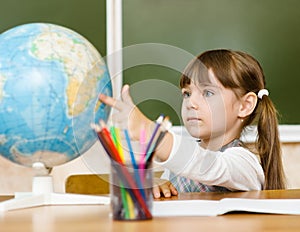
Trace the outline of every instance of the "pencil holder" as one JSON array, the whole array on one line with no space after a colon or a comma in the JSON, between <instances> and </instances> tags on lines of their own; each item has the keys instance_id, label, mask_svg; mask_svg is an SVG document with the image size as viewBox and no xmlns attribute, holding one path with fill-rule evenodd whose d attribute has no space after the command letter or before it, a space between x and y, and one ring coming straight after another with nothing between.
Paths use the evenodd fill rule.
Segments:
<instances>
[{"instance_id":1,"label":"pencil holder","mask_svg":"<svg viewBox=\"0 0 300 232\"><path fill-rule=\"evenodd\" d=\"M133 165L121 164L112 160L111 163L110 186L111 206L112 216L114 220L124 220L128 221L133 220L148 220L152 218L152 213L151 215L153 201L152 190L153 178L152 165L142 168L133 167Z\"/></svg>"}]
</instances>

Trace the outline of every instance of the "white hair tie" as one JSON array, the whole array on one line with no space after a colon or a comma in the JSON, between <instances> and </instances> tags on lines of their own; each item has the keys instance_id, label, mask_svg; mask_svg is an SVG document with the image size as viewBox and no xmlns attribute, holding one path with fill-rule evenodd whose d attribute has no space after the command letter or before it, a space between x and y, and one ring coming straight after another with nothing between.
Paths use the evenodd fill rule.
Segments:
<instances>
[{"instance_id":1,"label":"white hair tie","mask_svg":"<svg viewBox=\"0 0 300 232\"><path fill-rule=\"evenodd\" d=\"M269 96L269 91L266 89L261 89L258 93L258 95L257 93L258 98L262 99L262 98L264 95Z\"/></svg>"}]
</instances>

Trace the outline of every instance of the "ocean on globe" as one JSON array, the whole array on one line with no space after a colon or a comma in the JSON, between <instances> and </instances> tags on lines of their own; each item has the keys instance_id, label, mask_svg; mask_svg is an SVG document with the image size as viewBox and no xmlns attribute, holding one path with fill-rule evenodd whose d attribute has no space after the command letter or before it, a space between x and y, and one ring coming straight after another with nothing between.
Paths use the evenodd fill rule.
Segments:
<instances>
[{"instance_id":1,"label":"ocean on globe","mask_svg":"<svg viewBox=\"0 0 300 232\"><path fill-rule=\"evenodd\" d=\"M107 121L110 109L98 100L98 96L101 92L111 97L112 93L111 80L105 62L95 47L86 39L75 31L58 25L46 23L31 23L17 26L0 34L0 155L18 164L30 167L37 162L42 162L45 166L50 168L65 163L78 157L87 151L97 141L97 137L89 124L96 123L101 119Z\"/></svg>"}]
</instances>

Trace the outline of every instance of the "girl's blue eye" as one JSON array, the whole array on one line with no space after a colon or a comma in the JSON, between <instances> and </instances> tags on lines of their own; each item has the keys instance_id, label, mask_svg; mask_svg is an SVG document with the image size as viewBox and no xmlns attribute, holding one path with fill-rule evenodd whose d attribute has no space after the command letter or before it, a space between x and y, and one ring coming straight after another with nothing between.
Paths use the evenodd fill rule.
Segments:
<instances>
[{"instance_id":1,"label":"girl's blue eye","mask_svg":"<svg viewBox=\"0 0 300 232\"><path fill-rule=\"evenodd\" d=\"M185 91L183 91L182 94L183 98L187 98L191 96L191 92Z\"/></svg>"},{"instance_id":2,"label":"girl's blue eye","mask_svg":"<svg viewBox=\"0 0 300 232\"><path fill-rule=\"evenodd\" d=\"M210 97L214 95L214 93L213 92L208 90L204 90L203 92L203 96L208 97Z\"/></svg>"}]
</instances>

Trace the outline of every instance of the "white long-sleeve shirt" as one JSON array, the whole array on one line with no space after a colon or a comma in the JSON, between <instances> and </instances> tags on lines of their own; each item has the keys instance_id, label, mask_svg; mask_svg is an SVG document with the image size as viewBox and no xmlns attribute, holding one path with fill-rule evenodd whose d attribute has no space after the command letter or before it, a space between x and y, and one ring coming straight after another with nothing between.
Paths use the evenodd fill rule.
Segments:
<instances>
[{"instance_id":1,"label":"white long-sleeve shirt","mask_svg":"<svg viewBox=\"0 0 300 232\"><path fill-rule=\"evenodd\" d=\"M173 144L171 153L169 157L166 161L162 162L155 160L155 163L167 169L161 178L169 179L169 170L178 175L186 177L200 182L206 185L212 186L214 185L221 186L233 191L240 190L245 191L256 190L260 190L263 188L264 180L264 173L257 156L248 150L242 147L231 147L222 152L220 151L212 151L204 149L196 142L184 137L171 133L173 136Z\"/></svg>"}]
</instances>

